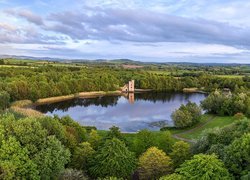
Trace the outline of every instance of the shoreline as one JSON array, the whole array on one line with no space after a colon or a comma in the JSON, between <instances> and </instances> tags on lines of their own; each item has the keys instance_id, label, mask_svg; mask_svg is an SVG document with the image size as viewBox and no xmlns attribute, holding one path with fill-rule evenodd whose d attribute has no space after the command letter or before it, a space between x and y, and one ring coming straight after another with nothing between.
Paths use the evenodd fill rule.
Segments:
<instances>
[{"instance_id":1,"label":"shoreline","mask_svg":"<svg viewBox=\"0 0 250 180\"><path fill-rule=\"evenodd\" d=\"M46 104L60 102L73 99L76 98L93 98L103 96L110 96L110 95L114 96L119 95L123 95L122 91L116 90L118 91L107 91L109 92L102 91L82 92L79 93L62 96L60 96L45 98L38 99L36 102L32 102L31 100L22 100L16 101L11 104L10 110L15 111L13 112L19 113L26 116L33 117L41 117L46 115L43 113L34 109L35 106Z\"/></svg>"},{"instance_id":2,"label":"shoreline","mask_svg":"<svg viewBox=\"0 0 250 180\"><path fill-rule=\"evenodd\" d=\"M208 94L208 92L206 92L198 88L183 88L183 92L186 93L197 93Z\"/></svg>"},{"instance_id":3,"label":"shoreline","mask_svg":"<svg viewBox=\"0 0 250 180\"><path fill-rule=\"evenodd\" d=\"M67 100L71 100L75 98L93 98L105 96L125 96L128 94L119 90L115 90L117 91L106 91L108 92L102 91L80 92L78 93L68 95L51 97L38 99L35 103L30 100L22 100L13 102L10 108L12 110L23 115L33 117L40 117L46 115L41 112L33 108L40 105L41 105L66 101ZM184 88L182 92L187 93L200 93L207 94L207 92L202 91L197 88ZM135 89L135 93L141 93L154 91L151 89Z\"/></svg>"},{"instance_id":4,"label":"shoreline","mask_svg":"<svg viewBox=\"0 0 250 180\"><path fill-rule=\"evenodd\" d=\"M118 91L110 91L106 92L104 91L100 91L82 92L63 96L59 96L44 98L39 99L35 102L32 104L36 106L38 105L41 105L49 103L53 103L60 102L67 100L70 100L76 98L93 98L102 96L115 95L121 95L123 94L122 91L116 90Z\"/></svg>"}]
</instances>

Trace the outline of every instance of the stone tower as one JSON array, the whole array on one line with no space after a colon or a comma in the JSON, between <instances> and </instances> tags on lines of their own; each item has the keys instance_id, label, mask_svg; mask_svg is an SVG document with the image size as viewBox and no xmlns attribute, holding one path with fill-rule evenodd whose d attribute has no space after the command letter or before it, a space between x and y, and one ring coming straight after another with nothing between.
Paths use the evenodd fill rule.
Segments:
<instances>
[{"instance_id":1,"label":"stone tower","mask_svg":"<svg viewBox=\"0 0 250 180\"><path fill-rule=\"evenodd\" d=\"M125 87L122 87L122 92L134 92L135 90L134 85L134 83L135 85L134 80L132 80L128 82L129 83L123 86Z\"/></svg>"},{"instance_id":2,"label":"stone tower","mask_svg":"<svg viewBox=\"0 0 250 180\"><path fill-rule=\"evenodd\" d=\"M128 86L128 91L130 92L134 92L134 80L130 80L132 81L129 81Z\"/></svg>"}]
</instances>

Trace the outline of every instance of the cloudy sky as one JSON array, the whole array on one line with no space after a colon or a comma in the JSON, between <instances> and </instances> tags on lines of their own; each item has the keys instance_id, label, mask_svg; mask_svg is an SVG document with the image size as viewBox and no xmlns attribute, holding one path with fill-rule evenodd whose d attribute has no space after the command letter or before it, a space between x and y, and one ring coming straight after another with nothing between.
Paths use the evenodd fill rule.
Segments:
<instances>
[{"instance_id":1,"label":"cloudy sky","mask_svg":"<svg viewBox=\"0 0 250 180\"><path fill-rule=\"evenodd\" d=\"M175 61L182 62L207 62L250 63L250 0L244 0L143 0L27 0L0 0L0 54L21 55L44 57L95 59L104 58L108 59L123 58L145 61L171 62Z\"/></svg>"}]
</instances>

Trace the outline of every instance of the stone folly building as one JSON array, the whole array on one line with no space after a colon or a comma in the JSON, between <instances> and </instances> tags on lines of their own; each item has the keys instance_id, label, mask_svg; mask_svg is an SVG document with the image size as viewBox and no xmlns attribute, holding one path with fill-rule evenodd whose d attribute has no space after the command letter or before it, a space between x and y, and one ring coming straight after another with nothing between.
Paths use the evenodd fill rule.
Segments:
<instances>
[{"instance_id":1,"label":"stone folly building","mask_svg":"<svg viewBox=\"0 0 250 180\"><path fill-rule=\"evenodd\" d=\"M132 80L128 82L129 83L123 86L125 87L122 87L122 92L126 92L126 93L130 92L134 92L135 91L134 84L134 80Z\"/></svg>"},{"instance_id":2,"label":"stone folly building","mask_svg":"<svg viewBox=\"0 0 250 180\"><path fill-rule=\"evenodd\" d=\"M126 98L130 101L128 102L132 104L134 103L134 94L135 90L134 85L134 80L132 80L127 83L129 84L125 84L122 88L122 92L126 94Z\"/></svg>"}]
</instances>

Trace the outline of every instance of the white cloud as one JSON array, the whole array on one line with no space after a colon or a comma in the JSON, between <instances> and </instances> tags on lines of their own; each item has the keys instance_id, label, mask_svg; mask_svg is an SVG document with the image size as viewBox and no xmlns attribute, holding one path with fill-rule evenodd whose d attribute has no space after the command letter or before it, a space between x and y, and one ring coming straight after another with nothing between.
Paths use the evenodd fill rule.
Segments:
<instances>
[{"instance_id":1,"label":"white cloud","mask_svg":"<svg viewBox=\"0 0 250 180\"><path fill-rule=\"evenodd\" d=\"M13 54L24 55L45 56L91 58L130 58L142 60L152 60L159 61L170 60L183 61L205 59L221 58L226 61L231 61L240 60L244 63L250 56L250 14L249 16L250 3L243 0L235 1L231 0L225 1L213 0L209 1L205 0L157 0L153 1L145 0L94 0L90 1L80 0L76 0L74 4L68 0L43 1L37 0L33 2L15 1L0 0L0 4L4 4L0 9L0 45L2 54ZM6 8L9 10L8 16L5 14Z\"/></svg>"}]
</instances>

